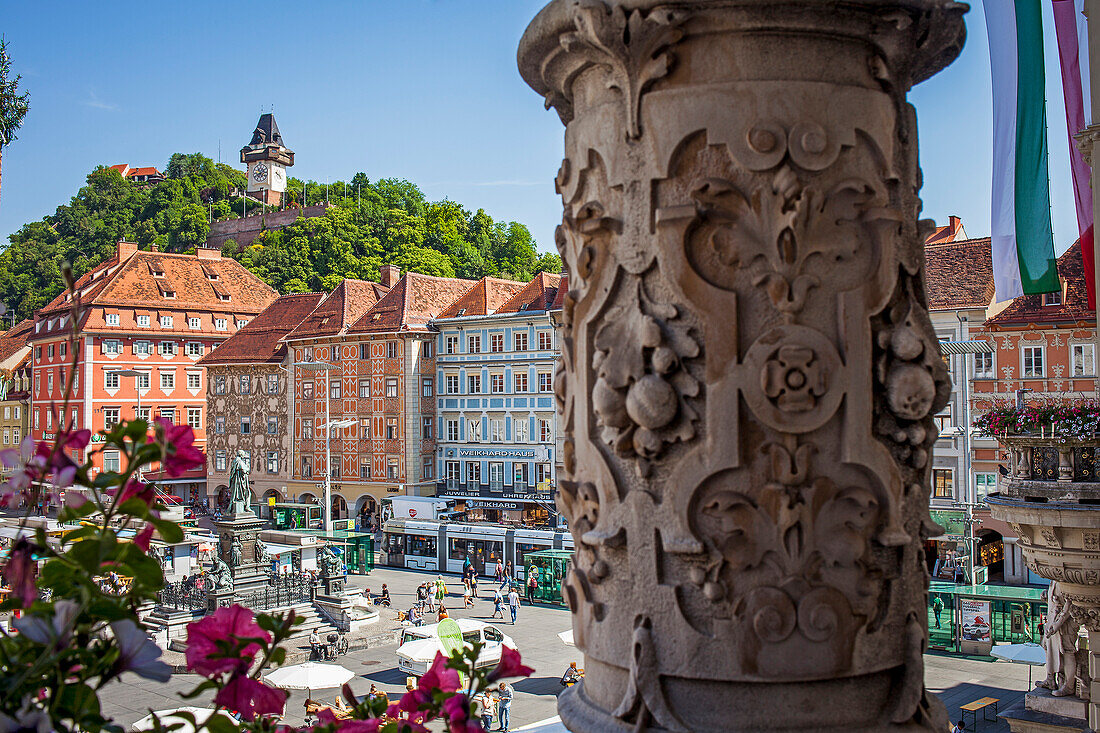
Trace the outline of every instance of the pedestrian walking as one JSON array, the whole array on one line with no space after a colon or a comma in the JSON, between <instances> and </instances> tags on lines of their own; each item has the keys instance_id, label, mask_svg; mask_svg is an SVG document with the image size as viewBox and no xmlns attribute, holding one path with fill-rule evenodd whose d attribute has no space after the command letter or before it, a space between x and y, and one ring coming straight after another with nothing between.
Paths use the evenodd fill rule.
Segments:
<instances>
[{"instance_id":1,"label":"pedestrian walking","mask_svg":"<svg viewBox=\"0 0 1100 733\"><path fill-rule=\"evenodd\" d=\"M471 593L473 598L477 599L477 589L478 577L476 573L473 573L470 579L470 583Z\"/></svg>"},{"instance_id":2,"label":"pedestrian walking","mask_svg":"<svg viewBox=\"0 0 1100 733\"><path fill-rule=\"evenodd\" d=\"M423 609L426 602L427 595L427 590L424 584L420 584L416 589L417 607Z\"/></svg>"},{"instance_id":3,"label":"pedestrian walking","mask_svg":"<svg viewBox=\"0 0 1100 733\"><path fill-rule=\"evenodd\" d=\"M436 601L438 606L442 607L446 593L446 583L441 575L437 577L435 591Z\"/></svg>"},{"instance_id":4,"label":"pedestrian walking","mask_svg":"<svg viewBox=\"0 0 1100 733\"><path fill-rule=\"evenodd\" d=\"M935 621L934 622L935 628L941 628L941 615L944 608L944 602L938 595L933 599L932 606Z\"/></svg>"},{"instance_id":5,"label":"pedestrian walking","mask_svg":"<svg viewBox=\"0 0 1100 733\"><path fill-rule=\"evenodd\" d=\"M487 689L475 698L479 707L478 714L480 718L482 726L485 731L491 731L493 716L493 705L492 698Z\"/></svg>"},{"instance_id":6,"label":"pedestrian walking","mask_svg":"<svg viewBox=\"0 0 1100 733\"><path fill-rule=\"evenodd\" d=\"M470 585L469 581L465 581L463 585L463 596L464 608L468 608L473 606L472 594Z\"/></svg>"},{"instance_id":7,"label":"pedestrian walking","mask_svg":"<svg viewBox=\"0 0 1100 733\"><path fill-rule=\"evenodd\" d=\"M514 586L513 586L508 595L508 602L511 619L511 623L514 625L517 617L520 598Z\"/></svg>"},{"instance_id":8,"label":"pedestrian walking","mask_svg":"<svg viewBox=\"0 0 1100 733\"><path fill-rule=\"evenodd\" d=\"M502 681L498 686L497 695L499 700L498 711L499 726L498 730L506 732L509 728L510 716L510 707L513 697L513 688Z\"/></svg>"},{"instance_id":9,"label":"pedestrian walking","mask_svg":"<svg viewBox=\"0 0 1100 733\"><path fill-rule=\"evenodd\" d=\"M538 569L533 565L528 568L526 581L527 601L532 606L535 602L535 594L538 584Z\"/></svg>"},{"instance_id":10,"label":"pedestrian walking","mask_svg":"<svg viewBox=\"0 0 1100 733\"><path fill-rule=\"evenodd\" d=\"M501 583L503 576L503 566L501 560L498 559L495 566L495 580L497 584Z\"/></svg>"},{"instance_id":11,"label":"pedestrian walking","mask_svg":"<svg viewBox=\"0 0 1100 733\"><path fill-rule=\"evenodd\" d=\"M499 618L503 620L504 618L503 607L504 603L504 599L499 589L494 590L494 596L493 600L494 604L494 610L491 618L497 618L497 614L499 614Z\"/></svg>"}]
</instances>

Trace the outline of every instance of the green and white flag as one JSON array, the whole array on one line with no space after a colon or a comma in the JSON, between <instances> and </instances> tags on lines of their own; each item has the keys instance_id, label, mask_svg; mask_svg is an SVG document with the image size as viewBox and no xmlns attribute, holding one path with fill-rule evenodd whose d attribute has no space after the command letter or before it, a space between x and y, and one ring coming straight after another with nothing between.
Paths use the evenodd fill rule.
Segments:
<instances>
[{"instance_id":1,"label":"green and white flag","mask_svg":"<svg viewBox=\"0 0 1100 733\"><path fill-rule=\"evenodd\" d=\"M984 5L990 52L993 90L993 167L991 240L996 298L998 302L1023 295L1060 291L1056 265L1050 211L1044 83L1043 33L1040 0L985 0Z\"/></svg>"}]
</instances>

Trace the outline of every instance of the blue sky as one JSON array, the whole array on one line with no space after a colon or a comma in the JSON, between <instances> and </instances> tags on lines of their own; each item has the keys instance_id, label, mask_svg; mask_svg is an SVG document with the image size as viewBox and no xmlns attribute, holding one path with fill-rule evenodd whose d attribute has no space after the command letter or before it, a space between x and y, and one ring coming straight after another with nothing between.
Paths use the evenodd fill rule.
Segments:
<instances>
[{"instance_id":1,"label":"blue sky","mask_svg":"<svg viewBox=\"0 0 1100 733\"><path fill-rule=\"evenodd\" d=\"M418 184L430 199L449 198L498 218L528 224L542 251L552 249L553 231L562 214L552 181L561 160L563 127L519 77L514 57L523 29L543 3L538 0L428 0L293 3L133 2L5 2L0 27L33 105L18 140L4 151L0 219L0 239L67 201L97 164L164 165L173 152L202 152L234 164L260 113L272 106L287 145L297 153L292 175L321 181L347 179L360 170L371 178L404 177ZM988 235L991 163L991 110L989 62L980 0L968 14L968 43L957 62L910 93L918 112L925 216L941 221L957 213L971 236ZM1061 253L1076 236L1064 114L1049 5L1045 2L1051 181L1056 247Z\"/></svg>"}]
</instances>

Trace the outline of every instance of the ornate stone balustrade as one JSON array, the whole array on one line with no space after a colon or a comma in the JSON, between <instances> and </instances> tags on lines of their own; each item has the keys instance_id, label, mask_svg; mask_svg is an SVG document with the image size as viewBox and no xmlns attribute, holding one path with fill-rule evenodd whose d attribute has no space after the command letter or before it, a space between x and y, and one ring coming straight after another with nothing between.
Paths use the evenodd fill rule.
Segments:
<instances>
[{"instance_id":1,"label":"ornate stone balustrade","mask_svg":"<svg viewBox=\"0 0 1100 733\"><path fill-rule=\"evenodd\" d=\"M1047 628L1055 630L1048 642L1048 683L1054 691L1028 695L1025 710L1016 717L1008 716L1013 730L1026 731L1036 714L1071 714L1066 717L1083 717L1087 709L1088 723L1095 730L1100 724L1100 683L1090 680L1100 669L1100 487L1095 474L1095 454L1100 445L1100 437L1082 439L1030 435L998 436L1010 454L1009 475L1001 480L1001 492L986 498L994 517L1008 522L1019 538L1018 544L1029 570L1052 581ZM1084 628L1089 634L1089 653L1074 651L1079 628ZM1049 699L1049 693L1062 698L1061 702Z\"/></svg>"}]
</instances>

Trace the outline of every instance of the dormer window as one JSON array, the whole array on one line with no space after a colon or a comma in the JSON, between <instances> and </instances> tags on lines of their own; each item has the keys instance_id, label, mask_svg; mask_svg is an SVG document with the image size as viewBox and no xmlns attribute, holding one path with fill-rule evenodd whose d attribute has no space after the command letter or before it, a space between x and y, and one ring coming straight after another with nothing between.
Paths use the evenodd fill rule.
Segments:
<instances>
[{"instance_id":1,"label":"dormer window","mask_svg":"<svg viewBox=\"0 0 1100 733\"><path fill-rule=\"evenodd\" d=\"M142 327L150 327L150 315L137 315L136 320L137 326Z\"/></svg>"},{"instance_id":2,"label":"dormer window","mask_svg":"<svg viewBox=\"0 0 1100 733\"><path fill-rule=\"evenodd\" d=\"M1052 293L1047 293L1043 295L1043 306L1057 306L1062 304L1062 295L1060 290Z\"/></svg>"},{"instance_id":3,"label":"dormer window","mask_svg":"<svg viewBox=\"0 0 1100 733\"><path fill-rule=\"evenodd\" d=\"M165 272L158 268L151 265L150 267L150 271L153 277L157 278L161 278L165 277Z\"/></svg>"},{"instance_id":4,"label":"dormer window","mask_svg":"<svg viewBox=\"0 0 1100 733\"><path fill-rule=\"evenodd\" d=\"M167 299L175 299L176 295L175 291L169 290L162 291L162 296Z\"/></svg>"},{"instance_id":5,"label":"dormer window","mask_svg":"<svg viewBox=\"0 0 1100 733\"><path fill-rule=\"evenodd\" d=\"M166 328L173 328L173 316L160 316L159 320L161 327Z\"/></svg>"},{"instance_id":6,"label":"dormer window","mask_svg":"<svg viewBox=\"0 0 1100 733\"><path fill-rule=\"evenodd\" d=\"M111 313L106 314L106 325L116 327L120 325L120 318L119 314Z\"/></svg>"},{"instance_id":7,"label":"dormer window","mask_svg":"<svg viewBox=\"0 0 1100 733\"><path fill-rule=\"evenodd\" d=\"M201 322L199 317L188 317L188 324L190 329L197 329L201 328Z\"/></svg>"},{"instance_id":8,"label":"dormer window","mask_svg":"<svg viewBox=\"0 0 1100 733\"><path fill-rule=\"evenodd\" d=\"M223 318L215 318L215 326L216 330L222 331L227 330L228 326L227 319Z\"/></svg>"},{"instance_id":9,"label":"dormer window","mask_svg":"<svg viewBox=\"0 0 1100 733\"><path fill-rule=\"evenodd\" d=\"M223 293L219 292L218 295L219 300L223 302L229 302L231 299L231 295L228 293Z\"/></svg>"}]
</instances>

